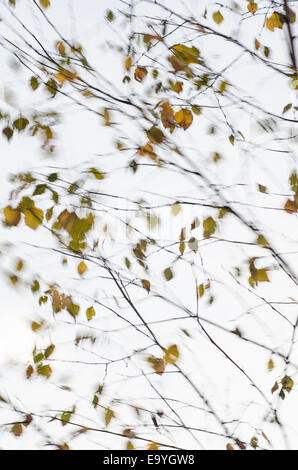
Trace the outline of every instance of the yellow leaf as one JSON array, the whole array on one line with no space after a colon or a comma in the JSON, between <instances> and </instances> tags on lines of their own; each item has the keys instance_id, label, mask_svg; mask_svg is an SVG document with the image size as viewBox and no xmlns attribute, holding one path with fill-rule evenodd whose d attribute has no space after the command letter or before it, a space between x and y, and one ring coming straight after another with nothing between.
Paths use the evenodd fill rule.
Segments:
<instances>
[{"instance_id":1,"label":"yellow leaf","mask_svg":"<svg viewBox=\"0 0 298 470\"><path fill-rule=\"evenodd\" d=\"M92 306L86 309L86 316L88 321L89 321L93 318L92 317L96 315L96 314L95 310L93 306Z\"/></svg>"},{"instance_id":2,"label":"yellow leaf","mask_svg":"<svg viewBox=\"0 0 298 470\"><path fill-rule=\"evenodd\" d=\"M249 3L247 6L248 11L253 14L257 12L256 11L258 10L258 5L255 3Z\"/></svg>"},{"instance_id":3,"label":"yellow leaf","mask_svg":"<svg viewBox=\"0 0 298 470\"><path fill-rule=\"evenodd\" d=\"M182 92L183 86L183 82L178 81L176 82L175 83L170 80L169 83L171 87L171 88L174 92L178 93L178 94Z\"/></svg>"},{"instance_id":4,"label":"yellow leaf","mask_svg":"<svg viewBox=\"0 0 298 470\"><path fill-rule=\"evenodd\" d=\"M223 23L221 22L225 19L224 18L220 11L216 11L218 12L213 13L212 17L214 21L218 24Z\"/></svg>"},{"instance_id":5,"label":"yellow leaf","mask_svg":"<svg viewBox=\"0 0 298 470\"><path fill-rule=\"evenodd\" d=\"M234 450L234 447L229 443L227 443L226 448L228 450Z\"/></svg>"},{"instance_id":6,"label":"yellow leaf","mask_svg":"<svg viewBox=\"0 0 298 470\"><path fill-rule=\"evenodd\" d=\"M190 110L181 108L182 109L175 114L175 119L178 125L182 127L185 130L192 124L193 118L192 112Z\"/></svg>"},{"instance_id":7,"label":"yellow leaf","mask_svg":"<svg viewBox=\"0 0 298 470\"><path fill-rule=\"evenodd\" d=\"M127 57L125 61L125 68L127 71L131 68L132 62L132 61L131 57Z\"/></svg>"},{"instance_id":8,"label":"yellow leaf","mask_svg":"<svg viewBox=\"0 0 298 470\"><path fill-rule=\"evenodd\" d=\"M6 223L10 226L14 226L18 225L19 222L21 217L21 213L19 209L14 209L10 206L8 206L3 209Z\"/></svg>"},{"instance_id":9,"label":"yellow leaf","mask_svg":"<svg viewBox=\"0 0 298 470\"><path fill-rule=\"evenodd\" d=\"M87 267L84 261L81 261L78 266L77 269L78 272L81 277L85 272L87 269Z\"/></svg>"},{"instance_id":10,"label":"yellow leaf","mask_svg":"<svg viewBox=\"0 0 298 470\"><path fill-rule=\"evenodd\" d=\"M21 423L17 423L12 426L11 431L16 437L18 437L22 434L23 430L22 425Z\"/></svg>"},{"instance_id":11,"label":"yellow leaf","mask_svg":"<svg viewBox=\"0 0 298 470\"><path fill-rule=\"evenodd\" d=\"M151 146L148 142L146 145L140 147L138 151L138 154L141 156L147 156L153 160L157 159L156 158L156 154L153 149L152 144Z\"/></svg>"},{"instance_id":12,"label":"yellow leaf","mask_svg":"<svg viewBox=\"0 0 298 470\"><path fill-rule=\"evenodd\" d=\"M51 3L50 4L50 0L39 0L40 4L43 8L47 8L49 7Z\"/></svg>"},{"instance_id":13,"label":"yellow leaf","mask_svg":"<svg viewBox=\"0 0 298 470\"><path fill-rule=\"evenodd\" d=\"M55 45L56 47L56 48L61 55L65 55L66 50L65 47L64 43L61 41L57 41Z\"/></svg>"},{"instance_id":14,"label":"yellow leaf","mask_svg":"<svg viewBox=\"0 0 298 470\"><path fill-rule=\"evenodd\" d=\"M129 440L128 443L127 441L126 450L135 450L135 448L132 442Z\"/></svg>"},{"instance_id":15,"label":"yellow leaf","mask_svg":"<svg viewBox=\"0 0 298 470\"><path fill-rule=\"evenodd\" d=\"M272 359L271 358L268 362L268 365L267 366L269 371L271 371L274 367L274 363Z\"/></svg>"},{"instance_id":16,"label":"yellow leaf","mask_svg":"<svg viewBox=\"0 0 298 470\"><path fill-rule=\"evenodd\" d=\"M169 348L165 350L164 359L165 362L169 364L174 364L176 363L178 358L179 358L179 351L177 345L173 344L174 345L169 346Z\"/></svg>"},{"instance_id":17,"label":"yellow leaf","mask_svg":"<svg viewBox=\"0 0 298 470\"><path fill-rule=\"evenodd\" d=\"M149 444L148 449L149 450L159 450L159 448L157 444L155 444L157 443L153 441Z\"/></svg>"},{"instance_id":18,"label":"yellow leaf","mask_svg":"<svg viewBox=\"0 0 298 470\"><path fill-rule=\"evenodd\" d=\"M23 211L25 219L24 219L27 226L33 230L37 229L42 222L43 220L44 215L42 210L35 207L30 208L32 209L26 209Z\"/></svg>"},{"instance_id":19,"label":"yellow leaf","mask_svg":"<svg viewBox=\"0 0 298 470\"><path fill-rule=\"evenodd\" d=\"M147 75L147 69L143 67L138 67L135 69L134 76L135 80L139 82L142 82Z\"/></svg>"},{"instance_id":20,"label":"yellow leaf","mask_svg":"<svg viewBox=\"0 0 298 470\"><path fill-rule=\"evenodd\" d=\"M274 31L275 28L277 28L281 29L283 26L284 20L282 16L277 12L273 12L271 16L268 18L267 18L265 23L267 28L271 31Z\"/></svg>"},{"instance_id":21,"label":"yellow leaf","mask_svg":"<svg viewBox=\"0 0 298 470\"><path fill-rule=\"evenodd\" d=\"M201 62L200 58L199 60L200 52L196 47L188 47L182 44L177 44L171 48L177 58L182 61L186 64L197 63L201 63Z\"/></svg>"},{"instance_id":22,"label":"yellow leaf","mask_svg":"<svg viewBox=\"0 0 298 470\"><path fill-rule=\"evenodd\" d=\"M200 284L198 287L199 298L200 297L202 297L203 296L205 291L204 284Z\"/></svg>"}]
</instances>

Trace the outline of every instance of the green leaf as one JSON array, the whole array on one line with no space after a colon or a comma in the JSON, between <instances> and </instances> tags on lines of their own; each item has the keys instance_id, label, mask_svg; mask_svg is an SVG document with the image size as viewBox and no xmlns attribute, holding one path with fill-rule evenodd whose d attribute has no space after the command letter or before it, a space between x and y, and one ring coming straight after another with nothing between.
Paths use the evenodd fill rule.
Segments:
<instances>
[{"instance_id":1,"label":"green leaf","mask_svg":"<svg viewBox=\"0 0 298 470\"><path fill-rule=\"evenodd\" d=\"M34 91L38 88L40 84L38 78L34 76L32 76L30 80L30 85L33 91Z\"/></svg>"},{"instance_id":2,"label":"green leaf","mask_svg":"<svg viewBox=\"0 0 298 470\"><path fill-rule=\"evenodd\" d=\"M165 269L164 272L164 276L167 281L170 281L173 277L173 273L171 268L169 267Z\"/></svg>"},{"instance_id":3,"label":"green leaf","mask_svg":"<svg viewBox=\"0 0 298 470\"><path fill-rule=\"evenodd\" d=\"M96 168L90 168L90 170L89 170L93 175L96 179L100 180L104 179L104 175Z\"/></svg>"},{"instance_id":4,"label":"green leaf","mask_svg":"<svg viewBox=\"0 0 298 470\"><path fill-rule=\"evenodd\" d=\"M41 362L44 358L44 354L42 353L38 353L40 354L35 355L33 359L34 360L34 364L35 363Z\"/></svg>"}]
</instances>

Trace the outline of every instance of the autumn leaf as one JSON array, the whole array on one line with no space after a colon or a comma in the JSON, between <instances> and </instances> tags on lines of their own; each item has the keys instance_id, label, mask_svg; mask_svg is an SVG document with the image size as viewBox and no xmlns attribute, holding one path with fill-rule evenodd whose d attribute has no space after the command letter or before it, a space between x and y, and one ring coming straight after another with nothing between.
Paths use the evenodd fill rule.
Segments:
<instances>
[{"instance_id":1,"label":"autumn leaf","mask_svg":"<svg viewBox=\"0 0 298 470\"><path fill-rule=\"evenodd\" d=\"M135 69L134 76L135 80L139 82L142 82L146 77L148 73L146 68L144 67L138 67Z\"/></svg>"},{"instance_id":2,"label":"autumn leaf","mask_svg":"<svg viewBox=\"0 0 298 470\"><path fill-rule=\"evenodd\" d=\"M12 427L10 431L17 437L18 437L22 434L23 430L22 424L20 423L15 423Z\"/></svg>"},{"instance_id":3,"label":"autumn leaf","mask_svg":"<svg viewBox=\"0 0 298 470\"><path fill-rule=\"evenodd\" d=\"M207 217L209 218L204 219L203 224L204 234L203 232L204 238L208 238L209 237L215 232L216 228L217 225L215 220L211 217Z\"/></svg>"},{"instance_id":4,"label":"autumn leaf","mask_svg":"<svg viewBox=\"0 0 298 470\"><path fill-rule=\"evenodd\" d=\"M21 213L19 209L13 209L10 205L6 207L3 210L5 218L5 222L10 226L17 226L20 221L21 215Z\"/></svg>"},{"instance_id":5,"label":"autumn leaf","mask_svg":"<svg viewBox=\"0 0 298 470\"><path fill-rule=\"evenodd\" d=\"M96 312L93 306L92 306L86 309L86 316L88 321L90 321L96 314Z\"/></svg>"},{"instance_id":6,"label":"autumn leaf","mask_svg":"<svg viewBox=\"0 0 298 470\"><path fill-rule=\"evenodd\" d=\"M189 110L183 108L176 113L175 114L175 120L179 126L183 128L185 130L192 124L193 118L192 112Z\"/></svg>"},{"instance_id":7,"label":"autumn leaf","mask_svg":"<svg viewBox=\"0 0 298 470\"><path fill-rule=\"evenodd\" d=\"M77 270L80 276L82 276L86 271L87 270L87 266L85 262L83 261L81 261L77 267Z\"/></svg>"},{"instance_id":8,"label":"autumn leaf","mask_svg":"<svg viewBox=\"0 0 298 470\"><path fill-rule=\"evenodd\" d=\"M113 410L109 408L106 408L104 417L106 425L107 426L109 425L113 417L114 419L115 415L115 414Z\"/></svg>"},{"instance_id":9,"label":"autumn leaf","mask_svg":"<svg viewBox=\"0 0 298 470\"><path fill-rule=\"evenodd\" d=\"M141 282L143 287L148 293L149 294L151 286L150 283L150 281L145 279L142 279Z\"/></svg>"},{"instance_id":10,"label":"autumn leaf","mask_svg":"<svg viewBox=\"0 0 298 470\"><path fill-rule=\"evenodd\" d=\"M168 102L164 101L166 102L162 102L160 106L161 110L161 120L164 127L170 129L170 131L173 131L175 127L176 123L175 119L174 118L174 112L171 106Z\"/></svg>"},{"instance_id":11,"label":"autumn leaf","mask_svg":"<svg viewBox=\"0 0 298 470\"><path fill-rule=\"evenodd\" d=\"M23 211L24 215L25 224L30 228L33 230L36 230L42 222L43 220L44 215L42 210L35 207L35 206L30 209L26 209Z\"/></svg>"},{"instance_id":12,"label":"autumn leaf","mask_svg":"<svg viewBox=\"0 0 298 470\"><path fill-rule=\"evenodd\" d=\"M154 126L152 126L147 132L147 136L150 141L150 142L155 143L157 144L162 143L165 138L165 137L162 131L158 128Z\"/></svg>"},{"instance_id":13,"label":"autumn leaf","mask_svg":"<svg viewBox=\"0 0 298 470\"><path fill-rule=\"evenodd\" d=\"M220 24L221 24L224 19L224 18L220 11L216 11L218 12L213 13L212 17L215 22L215 23Z\"/></svg>"},{"instance_id":14,"label":"autumn leaf","mask_svg":"<svg viewBox=\"0 0 298 470\"><path fill-rule=\"evenodd\" d=\"M166 349L164 355L164 359L165 363L171 364L175 364L180 355L179 352L177 345L173 344Z\"/></svg>"},{"instance_id":15,"label":"autumn leaf","mask_svg":"<svg viewBox=\"0 0 298 470\"><path fill-rule=\"evenodd\" d=\"M49 7L51 3L50 4L50 0L39 0L41 6L46 9L47 8Z\"/></svg>"},{"instance_id":16,"label":"autumn leaf","mask_svg":"<svg viewBox=\"0 0 298 470\"><path fill-rule=\"evenodd\" d=\"M258 6L257 4L253 2L249 2L247 6L248 11L253 14L256 13L257 9L258 11Z\"/></svg>"}]
</instances>

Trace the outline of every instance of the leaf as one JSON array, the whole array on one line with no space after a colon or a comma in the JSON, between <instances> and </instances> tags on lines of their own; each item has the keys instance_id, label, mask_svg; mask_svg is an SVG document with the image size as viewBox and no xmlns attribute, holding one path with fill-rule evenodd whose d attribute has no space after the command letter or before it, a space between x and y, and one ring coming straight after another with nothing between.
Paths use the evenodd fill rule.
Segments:
<instances>
[{"instance_id":1,"label":"leaf","mask_svg":"<svg viewBox=\"0 0 298 470\"><path fill-rule=\"evenodd\" d=\"M49 7L51 3L50 4L50 0L38 0L40 1L40 5L44 8L45 8L45 9Z\"/></svg>"},{"instance_id":2,"label":"leaf","mask_svg":"<svg viewBox=\"0 0 298 470\"><path fill-rule=\"evenodd\" d=\"M165 362L171 364L175 364L180 355L179 352L177 345L174 344L170 346L165 350L164 359Z\"/></svg>"},{"instance_id":3,"label":"leaf","mask_svg":"<svg viewBox=\"0 0 298 470\"><path fill-rule=\"evenodd\" d=\"M132 59L131 57L127 57L125 61L125 68L127 71L130 70L132 63Z\"/></svg>"},{"instance_id":4,"label":"leaf","mask_svg":"<svg viewBox=\"0 0 298 470\"><path fill-rule=\"evenodd\" d=\"M251 438L250 443L253 448L256 449L258 445L258 438L254 436L254 437Z\"/></svg>"},{"instance_id":5,"label":"leaf","mask_svg":"<svg viewBox=\"0 0 298 470\"><path fill-rule=\"evenodd\" d=\"M10 431L11 432L17 437L18 437L22 434L23 430L22 424L20 423L15 423L12 427Z\"/></svg>"},{"instance_id":6,"label":"leaf","mask_svg":"<svg viewBox=\"0 0 298 470\"><path fill-rule=\"evenodd\" d=\"M258 188L259 192L263 193L267 193L267 189L266 186L259 184L258 183Z\"/></svg>"},{"instance_id":7,"label":"leaf","mask_svg":"<svg viewBox=\"0 0 298 470\"><path fill-rule=\"evenodd\" d=\"M86 263L83 261L81 261L77 267L77 270L80 276L82 276L88 268L87 267Z\"/></svg>"},{"instance_id":8,"label":"leaf","mask_svg":"<svg viewBox=\"0 0 298 470\"><path fill-rule=\"evenodd\" d=\"M71 315L72 316L75 318L78 314L80 309L80 306L72 302L68 305L67 310Z\"/></svg>"},{"instance_id":9,"label":"leaf","mask_svg":"<svg viewBox=\"0 0 298 470\"><path fill-rule=\"evenodd\" d=\"M206 238L210 237L215 231L217 225L215 220L211 217L207 217L203 222L204 234L203 234L205 239Z\"/></svg>"},{"instance_id":10,"label":"leaf","mask_svg":"<svg viewBox=\"0 0 298 470\"><path fill-rule=\"evenodd\" d=\"M35 355L33 359L35 364L42 361L44 358L44 354L42 353L38 353L40 354Z\"/></svg>"},{"instance_id":11,"label":"leaf","mask_svg":"<svg viewBox=\"0 0 298 470\"><path fill-rule=\"evenodd\" d=\"M234 135L231 134L229 137L229 140L232 146L233 145L234 146L235 139Z\"/></svg>"},{"instance_id":12,"label":"leaf","mask_svg":"<svg viewBox=\"0 0 298 470\"><path fill-rule=\"evenodd\" d=\"M92 306L86 309L86 316L88 321L90 321L96 314L96 312L93 306Z\"/></svg>"},{"instance_id":13,"label":"leaf","mask_svg":"<svg viewBox=\"0 0 298 470\"><path fill-rule=\"evenodd\" d=\"M159 448L156 442L152 441L148 446L148 448L146 449L151 450L159 450Z\"/></svg>"},{"instance_id":14,"label":"leaf","mask_svg":"<svg viewBox=\"0 0 298 470\"><path fill-rule=\"evenodd\" d=\"M30 85L33 91L35 91L39 86L39 82L37 77L33 76L32 76L30 80Z\"/></svg>"},{"instance_id":15,"label":"leaf","mask_svg":"<svg viewBox=\"0 0 298 470\"><path fill-rule=\"evenodd\" d=\"M297 205L295 200L292 200L288 199L285 204L284 207L285 211L291 214L291 213L295 213L297 210Z\"/></svg>"},{"instance_id":16,"label":"leaf","mask_svg":"<svg viewBox=\"0 0 298 470\"><path fill-rule=\"evenodd\" d=\"M212 17L215 22L215 23L220 24L221 24L224 19L224 18L220 11L216 11L218 12L213 13Z\"/></svg>"},{"instance_id":17,"label":"leaf","mask_svg":"<svg viewBox=\"0 0 298 470\"><path fill-rule=\"evenodd\" d=\"M256 243L265 247L268 247L269 245L268 241L266 239L263 235L259 235L257 238Z\"/></svg>"},{"instance_id":18,"label":"leaf","mask_svg":"<svg viewBox=\"0 0 298 470\"><path fill-rule=\"evenodd\" d=\"M134 76L134 77L136 81L141 82L144 80L148 73L146 68L144 67L138 67L135 69Z\"/></svg>"},{"instance_id":19,"label":"leaf","mask_svg":"<svg viewBox=\"0 0 298 470\"><path fill-rule=\"evenodd\" d=\"M178 94L180 94L182 92L183 88L183 82L178 81L174 82L170 80L169 83L172 90Z\"/></svg>"},{"instance_id":20,"label":"leaf","mask_svg":"<svg viewBox=\"0 0 298 470\"><path fill-rule=\"evenodd\" d=\"M184 244L186 243L182 242L179 244L179 250L181 255L183 255L185 250L186 245Z\"/></svg>"},{"instance_id":21,"label":"leaf","mask_svg":"<svg viewBox=\"0 0 298 470\"><path fill-rule=\"evenodd\" d=\"M292 389L293 385L294 384L292 378L287 375L285 375L281 380L281 382L283 389L287 391L289 394Z\"/></svg>"},{"instance_id":22,"label":"leaf","mask_svg":"<svg viewBox=\"0 0 298 470\"><path fill-rule=\"evenodd\" d=\"M169 267L165 269L164 272L164 276L167 281L170 281L173 277L173 273L170 267Z\"/></svg>"},{"instance_id":23,"label":"leaf","mask_svg":"<svg viewBox=\"0 0 298 470\"><path fill-rule=\"evenodd\" d=\"M204 284L200 284L198 287L198 291L199 297L202 297L203 296L205 291Z\"/></svg>"},{"instance_id":24,"label":"leaf","mask_svg":"<svg viewBox=\"0 0 298 470\"><path fill-rule=\"evenodd\" d=\"M141 281L143 287L148 293L149 295L151 285L149 280L143 279Z\"/></svg>"},{"instance_id":25,"label":"leaf","mask_svg":"<svg viewBox=\"0 0 298 470\"><path fill-rule=\"evenodd\" d=\"M278 383L276 381L271 389L271 392L272 394L279 389Z\"/></svg>"},{"instance_id":26,"label":"leaf","mask_svg":"<svg viewBox=\"0 0 298 470\"><path fill-rule=\"evenodd\" d=\"M150 141L150 142L158 144L162 142L165 138L165 137L162 131L158 128L154 126L152 126L147 132L147 136Z\"/></svg>"},{"instance_id":27,"label":"leaf","mask_svg":"<svg viewBox=\"0 0 298 470\"><path fill-rule=\"evenodd\" d=\"M12 138L13 134L13 130L9 127L5 127L2 131L3 135L4 134L8 141Z\"/></svg>"},{"instance_id":28,"label":"leaf","mask_svg":"<svg viewBox=\"0 0 298 470\"><path fill-rule=\"evenodd\" d=\"M274 366L274 363L271 357L270 360L269 359L267 367L269 371L273 370Z\"/></svg>"},{"instance_id":29,"label":"leaf","mask_svg":"<svg viewBox=\"0 0 298 470\"><path fill-rule=\"evenodd\" d=\"M115 415L115 414L113 410L109 408L106 408L104 417L106 425L107 426L109 425L113 417L114 419Z\"/></svg>"},{"instance_id":30,"label":"leaf","mask_svg":"<svg viewBox=\"0 0 298 470\"><path fill-rule=\"evenodd\" d=\"M135 448L132 442L129 440L126 445L126 450L135 450Z\"/></svg>"},{"instance_id":31,"label":"leaf","mask_svg":"<svg viewBox=\"0 0 298 470\"><path fill-rule=\"evenodd\" d=\"M181 110L176 113L175 114L175 120L179 126L183 128L185 130L192 124L193 118L192 112L190 110L182 108Z\"/></svg>"},{"instance_id":32,"label":"leaf","mask_svg":"<svg viewBox=\"0 0 298 470\"><path fill-rule=\"evenodd\" d=\"M35 207L30 208L32 209L26 209L23 211L24 215L25 224L30 228L33 230L36 230L42 222L43 220L44 215L42 210Z\"/></svg>"},{"instance_id":33,"label":"leaf","mask_svg":"<svg viewBox=\"0 0 298 470\"><path fill-rule=\"evenodd\" d=\"M257 12L256 11L258 10L258 5L256 3L252 3L250 2L247 6L248 11L253 14Z\"/></svg>"},{"instance_id":34,"label":"leaf","mask_svg":"<svg viewBox=\"0 0 298 470\"><path fill-rule=\"evenodd\" d=\"M175 127L176 123L175 119L174 118L174 112L171 106L168 102L164 101L160 106L161 110L161 120L164 127L170 129L170 131L173 131Z\"/></svg>"},{"instance_id":35,"label":"leaf","mask_svg":"<svg viewBox=\"0 0 298 470\"><path fill-rule=\"evenodd\" d=\"M29 379L30 379L31 375L33 374L34 370L32 366L33 365L29 365L26 370L26 378Z\"/></svg>"},{"instance_id":36,"label":"leaf","mask_svg":"<svg viewBox=\"0 0 298 470\"><path fill-rule=\"evenodd\" d=\"M13 122L13 127L19 131L20 132L24 130L28 125L29 123L28 119L21 117L19 118Z\"/></svg>"},{"instance_id":37,"label":"leaf","mask_svg":"<svg viewBox=\"0 0 298 470\"><path fill-rule=\"evenodd\" d=\"M165 369L165 363L164 359L155 357L154 356L151 356L147 357L147 362L149 362L154 370L158 375L162 375Z\"/></svg>"},{"instance_id":38,"label":"leaf","mask_svg":"<svg viewBox=\"0 0 298 470\"><path fill-rule=\"evenodd\" d=\"M275 28L279 28L280 29L282 28L284 23L284 19L282 15L275 11L274 11L270 17L266 19L265 23L267 28L268 29L273 32Z\"/></svg>"},{"instance_id":39,"label":"leaf","mask_svg":"<svg viewBox=\"0 0 298 470\"><path fill-rule=\"evenodd\" d=\"M61 414L62 426L64 426L70 421L72 412L64 412Z\"/></svg>"},{"instance_id":40,"label":"leaf","mask_svg":"<svg viewBox=\"0 0 298 470\"><path fill-rule=\"evenodd\" d=\"M96 168L90 168L90 170L89 170L93 175L96 179L100 180L104 179L104 175Z\"/></svg>"},{"instance_id":41,"label":"leaf","mask_svg":"<svg viewBox=\"0 0 298 470\"><path fill-rule=\"evenodd\" d=\"M177 57L188 63L199 63L198 58L200 56L200 52L197 48L193 46L191 48L182 44L177 44L171 47L172 50Z\"/></svg>"},{"instance_id":42,"label":"leaf","mask_svg":"<svg viewBox=\"0 0 298 470\"><path fill-rule=\"evenodd\" d=\"M251 275L251 281L255 282L257 286L258 282L270 282L270 281L267 274L268 268L265 268L257 269L254 264L255 258L251 258L249 261L249 267Z\"/></svg>"},{"instance_id":43,"label":"leaf","mask_svg":"<svg viewBox=\"0 0 298 470\"><path fill-rule=\"evenodd\" d=\"M45 358L48 358L53 353L55 349L55 345L53 344L52 344L48 346L45 350L44 354Z\"/></svg>"},{"instance_id":44,"label":"leaf","mask_svg":"<svg viewBox=\"0 0 298 470\"><path fill-rule=\"evenodd\" d=\"M229 443L227 443L226 448L228 450L234 450L234 447Z\"/></svg>"},{"instance_id":45,"label":"leaf","mask_svg":"<svg viewBox=\"0 0 298 470\"><path fill-rule=\"evenodd\" d=\"M31 285L31 290L32 292L36 292L40 289L40 285L38 281L39 280L34 280L32 284Z\"/></svg>"},{"instance_id":46,"label":"leaf","mask_svg":"<svg viewBox=\"0 0 298 470\"><path fill-rule=\"evenodd\" d=\"M290 103L285 106L284 107L282 113L283 114L284 114L292 108L292 103Z\"/></svg>"},{"instance_id":47,"label":"leaf","mask_svg":"<svg viewBox=\"0 0 298 470\"><path fill-rule=\"evenodd\" d=\"M171 211L174 216L176 216L180 213L181 209L181 206L177 203L173 204L171 207Z\"/></svg>"},{"instance_id":48,"label":"leaf","mask_svg":"<svg viewBox=\"0 0 298 470\"><path fill-rule=\"evenodd\" d=\"M10 226L16 226L19 224L21 216L21 213L19 209L13 209L10 205L6 207L5 207L3 211L4 213L6 223Z\"/></svg>"},{"instance_id":49,"label":"leaf","mask_svg":"<svg viewBox=\"0 0 298 470\"><path fill-rule=\"evenodd\" d=\"M40 375L44 376L48 379L51 376L52 370L50 366L51 365L42 365L42 363L38 365L37 369L37 373Z\"/></svg>"},{"instance_id":50,"label":"leaf","mask_svg":"<svg viewBox=\"0 0 298 470\"><path fill-rule=\"evenodd\" d=\"M66 49L64 43L61 41L57 41L55 45L56 48L61 55L65 55L66 51Z\"/></svg>"}]
</instances>

